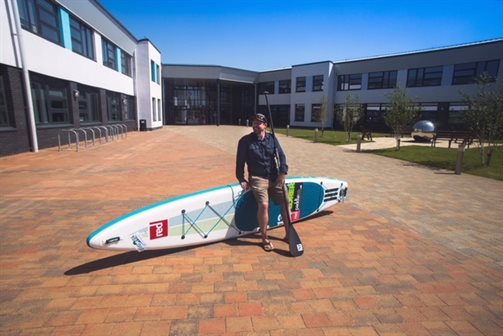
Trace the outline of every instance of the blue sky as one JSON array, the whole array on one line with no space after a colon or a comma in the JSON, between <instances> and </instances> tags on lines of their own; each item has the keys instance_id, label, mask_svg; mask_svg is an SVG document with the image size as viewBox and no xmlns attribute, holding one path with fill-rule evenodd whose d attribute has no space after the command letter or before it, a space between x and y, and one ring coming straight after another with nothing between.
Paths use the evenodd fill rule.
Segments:
<instances>
[{"instance_id":1,"label":"blue sky","mask_svg":"<svg viewBox=\"0 0 503 336\"><path fill-rule=\"evenodd\" d=\"M329 60L333 61L433 48L503 37L503 0L435 0L381 0L277 0L100 0L104 7L122 23L137 39L148 38L162 51L162 63L184 64L220 65L258 71L289 67L293 65Z\"/></svg>"}]
</instances>

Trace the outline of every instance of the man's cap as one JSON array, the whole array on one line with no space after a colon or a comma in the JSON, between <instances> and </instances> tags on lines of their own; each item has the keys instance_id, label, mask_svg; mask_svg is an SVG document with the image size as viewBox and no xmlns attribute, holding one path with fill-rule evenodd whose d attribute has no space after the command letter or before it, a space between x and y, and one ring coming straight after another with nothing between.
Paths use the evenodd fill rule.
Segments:
<instances>
[{"instance_id":1,"label":"man's cap","mask_svg":"<svg viewBox=\"0 0 503 336\"><path fill-rule=\"evenodd\" d=\"M252 117L252 121L255 120L257 120L263 123L268 123L266 118L265 115L261 114L262 113L258 113L256 114Z\"/></svg>"}]
</instances>

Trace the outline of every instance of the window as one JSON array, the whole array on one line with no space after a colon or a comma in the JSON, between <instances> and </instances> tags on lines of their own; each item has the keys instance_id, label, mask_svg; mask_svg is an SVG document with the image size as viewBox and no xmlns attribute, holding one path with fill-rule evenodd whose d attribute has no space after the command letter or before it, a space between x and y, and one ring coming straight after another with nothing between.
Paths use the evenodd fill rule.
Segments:
<instances>
[{"instance_id":1,"label":"window","mask_svg":"<svg viewBox=\"0 0 503 336\"><path fill-rule=\"evenodd\" d=\"M291 80L280 80L279 83L279 93L282 94L291 93Z\"/></svg>"},{"instance_id":2,"label":"window","mask_svg":"<svg viewBox=\"0 0 503 336\"><path fill-rule=\"evenodd\" d=\"M117 70L118 65L117 62L117 58L116 60L117 55L116 51L117 47L109 41L106 39L102 37L103 60L103 64L108 67L112 69Z\"/></svg>"},{"instance_id":3,"label":"window","mask_svg":"<svg viewBox=\"0 0 503 336\"><path fill-rule=\"evenodd\" d=\"M121 112L120 95L119 93L111 92L107 91L106 97L107 103L107 111L108 121L120 121L121 119Z\"/></svg>"},{"instance_id":4,"label":"window","mask_svg":"<svg viewBox=\"0 0 503 336\"><path fill-rule=\"evenodd\" d=\"M72 16L70 16L70 28L72 44L72 50L77 53L94 60L94 42L93 31L86 25L82 23L78 20Z\"/></svg>"},{"instance_id":5,"label":"window","mask_svg":"<svg viewBox=\"0 0 503 336\"><path fill-rule=\"evenodd\" d=\"M157 64L152 60L151 61L151 81L157 83L158 81L158 74L159 68Z\"/></svg>"},{"instance_id":6,"label":"window","mask_svg":"<svg viewBox=\"0 0 503 336\"><path fill-rule=\"evenodd\" d=\"M366 104L365 111L365 123L369 126L375 127L378 126L384 126L385 124L384 120L384 116L389 108L389 104L374 104L368 103L370 104Z\"/></svg>"},{"instance_id":7,"label":"window","mask_svg":"<svg viewBox=\"0 0 503 336\"><path fill-rule=\"evenodd\" d=\"M35 116L36 124L40 125L61 124L68 124L72 122L68 99L69 98L67 85L65 82L54 79L50 79L42 76L33 76L31 80L32 97Z\"/></svg>"},{"instance_id":8,"label":"window","mask_svg":"<svg viewBox=\"0 0 503 336\"><path fill-rule=\"evenodd\" d=\"M452 84L455 85L466 84L470 84L475 83L477 78L483 74L489 75L493 82L497 76L499 68L499 60L491 60L492 61L469 62L471 63L456 64L454 67L453 79Z\"/></svg>"},{"instance_id":9,"label":"window","mask_svg":"<svg viewBox=\"0 0 503 336\"><path fill-rule=\"evenodd\" d=\"M467 111L469 107L466 103L450 103L449 106L448 125L455 126L457 125L460 126L464 124L464 115L466 111Z\"/></svg>"},{"instance_id":10,"label":"window","mask_svg":"<svg viewBox=\"0 0 503 336\"><path fill-rule=\"evenodd\" d=\"M131 63L132 57L128 54L122 50L121 51L121 69L122 73L128 76L132 76L131 65Z\"/></svg>"},{"instance_id":11,"label":"window","mask_svg":"<svg viewBox=\"0 0 503 336\"><path fill-rule=\"evenodd\" d=\"M421 103L419 106L419 119L422 120L428 120L436 124L438 124L439 121L438 104L434 103Z\"/></svg>"},{"instance_id":12,"label":"window","mask_svg":"<svg viewBox=\"0 0 503 336\"><path fill-rule=\"evenodd\" d=\"M312 104L311 113L311 122L320 122L321 120L321 104Z\"/></svg>"},{"instance_id":13,"label":"window","mask_svg":"<svg viewBox=\"0 0 503 336\"><path fill-rule=\"evenodd\" d=\"M436 86L441 86L443 66L437 66L435 67L417 68L408 70L407 81L407 87L413 87Z\"/></svg>"},{"instance_id":14,"label":"window","mask_svg":"<svg viewBox=\"0 0 503 336\"><path fill-rule=\"evenodd\" d=\"M322 75L314 75L313 78L312 90L313 92L317 91L321 91L323 90L324 76Z\"/></svg>"},{"instance_id":15,"label":"window","mask_svg":"<svg viewBox=\"0 0 503 336\"><path fill-rule=\"evenodd\" d=\"M48 0L18 0L19 14L22 27L23 28L57 44L62 45L61 31L60 26L59 12L58 7Z\"/></svg>"},{"instance_id":16,"label":"window","mask_svg":"<svg viewBox=\"0 0 503 336\"><path fill-rule=\"evenodd\" d=\"M262 82L258 84L258 94L263 94L267 91L269 94L273 94L275 93L274 86L274 81L269 81L271 82Z\"/></svg>"},{"instance_id":17,"label":"window","mask_svg":"<svg viewBox=\"0 0 503 336\"><path fill-rule=\"evenodd\" d=\"M135 120L135 105L134 103L135 101L133 96L123 95L122 101L123 105L123 113L126 121L127 120Z\"/></svg>"},{"instance_id":18,"label":"window","mask_svg":"<svg viewBox=\"0 0 503 336\"><path fill-rule=\"evenodd\" d=\"M162 116L161 105L161 101L159 98L157 101L158 120L161 121L162 121Z\"/></svg>"},{"instance_id":19,"label":"window","mask_svg":"<svg viewBox=\"0 0 503 336\"><path fill-rule=\"evenodd\" d=\"M397 79L397 71L373 72L369 73L368 84L368 89L378 89L395 88Z\"/></svg>"},{"instance_id":20,"label":"window","mask_svg":"<svg viewBox=\"0 0 503 336\"><path fill-rule=\"evenodd\" d=\"M156 83L160 84L160 69L159 65L156 64Z\"/></svg>"},{"instance_id":21,"label":"window","mask_svg":"<svg viewBox=\"0 0 503 336\"><path fill-rule=\"evenodd\" d=\"M100 118L99 111L99 95L98 90L82 86L80 84L78 88L79 92L78 104L79 106L79 114L80 122L84 123L99 122Z\"/></svg>"},{"instance_id":22,"label":"window","mask_svg":"<svg viewBox=\"0 0 503 336\"><path fill-rule=\"evenodd\" d=\"M338 84L337 90L339 91L356 90L360 90L362 86L362 75L360 74L350 74L348 75L339 75L337 80Z\"/></svg>"},{"instance_id":23,"label":"window","mask_svg":"<svg viewBox=\"0 0 503 336\"><path fill-rule=\"evenodd\" d=\"M296 104L295 107L295 121L298 121L303 122L305 119L305 108L304 104Z\"/></svg>"},{"instance_id":24,"label":"window","mask_svg":"<svg viewBox=\"0 0 503 336\"><path fill-rule=\"evenodd\" d=\"M152 111L153 121L157 121L156 106L156 99L154 98L152 98Z\"/></svg>"},{"instance_id":25,"label":"window","mask_svg":"<svg viewBox=\"0 0 503 336\"><path fill-rule=\"evenodd\" d=\"M296 92L305 92L306 90L306 77L297 77L296 80Z\"/></svg>"},{"instance_id":26,"label":"window","mask_svg":"<svg viewBox=\"0 0 503 336\"><path fill-rule=\"evenodd\" d=\"M11 113L10 114L11 109L8 107L7 94L6 95L7 90L5 86L4 79L4 74L0 72L0 127L13 127L13 119ZM3 68L0 68L0 71L3 71Z\"/></svg>"}]
</instances>

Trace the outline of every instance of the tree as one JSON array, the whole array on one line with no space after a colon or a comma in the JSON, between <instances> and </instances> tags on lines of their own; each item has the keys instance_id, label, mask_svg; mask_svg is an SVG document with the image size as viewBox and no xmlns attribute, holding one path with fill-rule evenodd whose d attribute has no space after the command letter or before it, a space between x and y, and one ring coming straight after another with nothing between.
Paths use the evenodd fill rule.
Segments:
<instances>
[{"instance_id":1,"label":"tree","mask_svg":"<svg viewBox=\"0 0 503 336\"><path fill-rule=\"evenodd\" d=\"M328 104L326 96L323 96L321 99L320 109L321 129L321 135L323 138L325 126L326 124L327 126L329 117Z\"/></svg>"},{"instance_id":2,"label":"tree","mask_svg":"<svg viewBox=\"0 0 503 336\"><path fill-rule=\"evenodd\" d=\"M337 117L344 127L344 130L347 134L347 142L351 141L351 135L353 127L356 125L363 115L363 108L359 101L358 96L353 96L350 92L346 97L345 103L336 110Z\"/></svg>"},{"instance_id":3,"label":"tree","mask_svg":"<svg viewBox=\"0 0 503 336\"><path fill-rule=\"evenodd\" d=\"M388 96L389 100L390 106L384 117L385 124L392 129L396 142L396 150L400 150L400 138L406 129L407 126L417 117L419 109L412 99L407 96L405 90L397 88Z\"/></svg>"},{"instance_id":4,"label":"tree","mask_svg":"<svg viewBox=\"0 0 503 336\"><path fill-rule=\"evenodd\" d=\"M465 100L470 107L465 113L464 118L466 126L473 132L473 134L480 144L480 155L482 165L489 166L496 146L496 140L500 139L503 135L503 86L499 83L494 82L493 78L484 74L477 79L478 85L478 92L472 96L463 93Z\"/></svg>"}]
</instances>

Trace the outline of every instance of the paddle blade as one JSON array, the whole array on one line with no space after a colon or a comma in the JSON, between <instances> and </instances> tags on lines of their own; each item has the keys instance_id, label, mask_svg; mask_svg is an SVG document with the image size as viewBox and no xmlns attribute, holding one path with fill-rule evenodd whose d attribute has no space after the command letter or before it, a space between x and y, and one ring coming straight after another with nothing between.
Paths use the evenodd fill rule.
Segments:
<instances>
[{"instance_id":1,"label":"paddle blade","mask_svg":"<svg viewBox=\"0 0 503 336\"><path fill-rule=\"evenodd\" d=\"M296 257L301 256L304 252L303 244L302 243L298 234L293 225L290 224L289 231L288 229L289 250L292 257Z\"/></svg>"}]
</instances>

